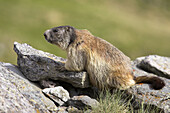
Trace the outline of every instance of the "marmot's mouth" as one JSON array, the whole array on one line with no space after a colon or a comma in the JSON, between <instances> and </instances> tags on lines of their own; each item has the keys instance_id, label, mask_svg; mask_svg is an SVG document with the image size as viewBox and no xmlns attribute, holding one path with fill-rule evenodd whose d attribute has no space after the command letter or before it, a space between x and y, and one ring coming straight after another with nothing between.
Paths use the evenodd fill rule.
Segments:
<instances>
[{"instance_id":1,"label":"marmot's mouth","mask_svg":"<svg viewBox=\"0 0 170 113\"><path fill-rule=\"evenodd\" d=\"M43 34L46 40L48 39L48 32L47 31Z\"/></svg>"},{"instance_id":2,"label":"marmot's mouth","mask_svg":"<svg viewBox=\"0 0 170 113\"><path fill-rule=\"evenodd\" d=\"M45 37L46 40L50 43L52 43L52 40L49 40L49 39Z\"/></svg>"}]
</instances>

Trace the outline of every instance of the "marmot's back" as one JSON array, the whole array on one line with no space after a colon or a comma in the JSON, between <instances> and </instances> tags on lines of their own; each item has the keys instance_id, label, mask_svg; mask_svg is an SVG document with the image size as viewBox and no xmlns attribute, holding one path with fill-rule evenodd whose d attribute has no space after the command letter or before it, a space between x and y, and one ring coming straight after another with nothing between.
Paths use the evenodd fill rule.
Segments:
<instances>
[{"instance_id":1,"label":"marmot's back","mask_svg":"<svg viewBox=\"0 0 170 113\"><path fill-rule=\"evenodd\" d=\"M89 54L90 55L88 63L90 63L86 66L87 68L87 70L90 75L96 75L94 76L90 76L91 81L94 86L96 86L101 89L108 88L112 87L125 89L126 88L135 84L134 80L133 82L133 77L131 63L129 57L128 57L125 55L118 49L106 41L100 38L92 36L88 36L90 37L86 37L88 41L86 42L88 42L86 46L87 46L89 52L86 54Z\"/></svg>"}]
</instances>

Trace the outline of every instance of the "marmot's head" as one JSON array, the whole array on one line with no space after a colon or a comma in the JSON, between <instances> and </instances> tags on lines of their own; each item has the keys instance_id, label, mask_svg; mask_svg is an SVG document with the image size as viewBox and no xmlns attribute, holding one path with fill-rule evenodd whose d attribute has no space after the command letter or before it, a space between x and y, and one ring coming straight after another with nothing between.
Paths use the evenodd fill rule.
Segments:
<instances>
[{"instance_id":1,"label":"marmot's head","mask_svg":"<svg viewBox=\"0 0 170 113\"><path fill-rule=\"evenodd\" d=\"M44 35L46 40L51 43L57 45L64 50L66 50L69 45L74 41L76 37L75 32L75 28L74 28L70 26L58 26L60 27L55 27L46 31L45 31Z\"/></svg>"}]
</instances>

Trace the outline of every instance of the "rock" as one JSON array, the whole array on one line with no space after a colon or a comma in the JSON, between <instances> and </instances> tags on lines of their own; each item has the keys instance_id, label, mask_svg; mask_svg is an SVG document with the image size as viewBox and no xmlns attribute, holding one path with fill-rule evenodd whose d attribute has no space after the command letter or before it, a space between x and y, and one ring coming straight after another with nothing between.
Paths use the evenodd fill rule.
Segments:
<instances>
[{"instance_id":1,"label":"rock","mask_svg":"<svg viewBox=\"0 0 170 113\"><path fill-rule=\"evenodd\" d=\"M137 84L130 89L128 90L130 94L134 95L135 99L135 101L140 100L142 101L143 99L144 104L149 104L155 106L160 109L164 111L165 113L169 113L170 111L170 80L163 77L159 77L164 80L166 85L163 89L159 90L155 90L151 89L150 88L148 84ZM133 67L134 75L137 76L135 77L144 75L151 76L158 76L150 73L148 73L138 68L137 65L143 61L143 58L141 58L136 60L133 63Z\"/></svg>"},{"instance_id":2,"label":"rock","mask_svg":"<svg viewBox=\"0 0 170 113\"><path fill-rule=\"evenodd\" d=\"M58 107L56 111L58 112L56 113L83 113L83 111L82 110L78 110L77 108L71 106L67 107L62 106ZM89 113L90 113L90 112L89 111Z\"/></svg>"},{"instance_id":3,"label":"rock","mask_svg":"<svg viewBox=\"0 0 170 113\"><path fill-rule=\"evenodd\" d=\"M54 103L52 101L45 97L40 88L39 88L35 85L27 80L18 69L17 67L13 65L8 63L4 63L0 62L0 103L0 112L4 112L9 113L13 112L26 113L24 112L31 113L35 113L39 112L44 113L48 113L54 111L55 111L56 107Z\"/></svg>"},{"instance_id":4,"label":"rock","mask_svg":"<svg viewBox=\"0 0 170 113\"><path fill-rule=\"evenodd\" d=\"M67 109L68 113L85 113L81 110L78 110L78 109L72 106L69 106Z\"/></svg>"},{"instance_id":5,"label":"rock","mask_svg":"<svg viewBox=\"0 0 170 113\"><path fill-rule=\"evenodd\" d=\"M88 108L97 107L99 104L100 103L96 100L89 97L89 96L82 95L80 96L75 96L69 100L65 103L67 106L72 106L79 109L80 110L84 110L82 109Z\"/></svg>"},{"instance_id":6,"label":"rock","mask_svg":"<svg viewBox=\"0 0 170 113\"><path fill-rule=\"evenodd\" d=\"M71 99L74 100L79 100L86 105L92 107L96 107L100 104L99 103L97 100L93 99L88 96L80 95L82 96L75 96Z\"/></svg>"},{"instance_id":7,"label":"rock","mask_svg":"<svg viewBox=\"0 0 170 113\"><path fill-rule=\"evenodd\" d=\"M150 55L145 57L144 57L140 63L138 63L138 67L143 69L149 72L151 72L157 75L168 78L170 79L170 58L168 57L164 57L156 55Z\"/></svg>"},{"instance_id":8,"label":"rock","mask_svg":"<svg viewBox=\"0 0 170 113\"><path fill-rule=\"evenodd\" d=\"M75 87L85 88L90 86L90 85L87 73L85 72L70 72L66 71L64 67L66 60L60 57L55 56L55 55L44 52L40 50L37 50L33 48L27 44L21 44L17 42L15 42L14 45L14 49L18 56L17 63L21 71L29 80L34 81L40 81L45 79L49 79L56 80L66 81L71 84Z\"/></svg>"},{"instance_id":9,"label":"rock","mask_svg":"<svg viewBox=\"0 0 170 113\"><path fill-rule=\"evenodd\" d=\"M48 96L55 102L61 106L62 105L67 101L69 101L67 100L71 98L70 97L68 91L63 88L64 87L59 86L58 87L52 88L47 88L43 89L43 93L44 93Z\"/></svg>"},{"instance_id":10,"label":"rock","mask_svg":"<svg viewBox=\"0 0 170 113\"><path fill-rule=\"evenodd\" d=\"M56 112L57 113L69 113L67 111L67 107L57 107Z\"/></svg>"}]
</instances>

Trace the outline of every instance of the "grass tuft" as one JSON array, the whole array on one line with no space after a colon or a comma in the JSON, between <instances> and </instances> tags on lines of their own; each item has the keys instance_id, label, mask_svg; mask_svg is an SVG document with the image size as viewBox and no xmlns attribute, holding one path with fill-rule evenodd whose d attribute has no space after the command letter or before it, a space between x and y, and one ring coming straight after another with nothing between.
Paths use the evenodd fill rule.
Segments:
<instances>
[{"instance_id":1,"label":"grass tuft","mask_svg":"<svg viewBox=\"0 0 170 113\"><path fill-rule=\"evenodd\" d=\"M152 105L147 105L143 103L145 102L140 103L139 107L134 109L132 101L132 99L131 99L127 96L126 98L124 94L126 92L124 91L116 90L118 91L114 91L114 92L112 95L109 91L101 92L98 100L100 104L98 107L92 108L92 109L91 113L163 113L163 111L162 111L158 108L157 107Z\"/></svg>"},{"instance_id":2,"label":"grass tuft","mask_svg":"<svg viewBox=\"0 0 170 113\"><path fill-rule=\"evenodd\" d=\"M128 106L124 103L127 103L120 98L122 98L122 94L123 93L119 92L115 94L112 94L108 91L104 92L101 92L98 100L100 104L98 107L92 109L92 113L126 113L128 110Z\"/></svg>"}]
</instances>

